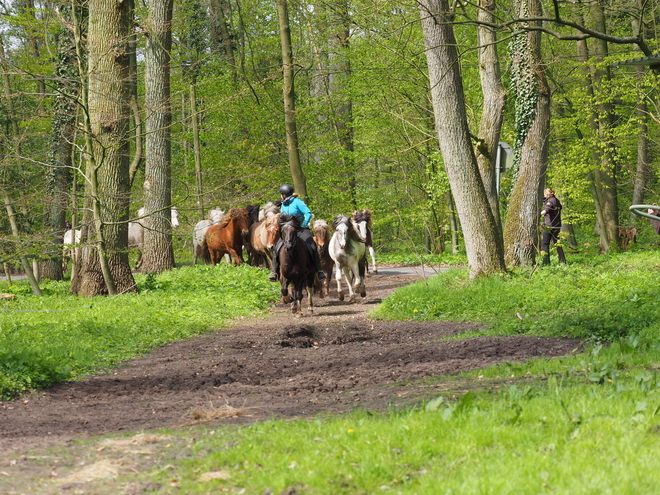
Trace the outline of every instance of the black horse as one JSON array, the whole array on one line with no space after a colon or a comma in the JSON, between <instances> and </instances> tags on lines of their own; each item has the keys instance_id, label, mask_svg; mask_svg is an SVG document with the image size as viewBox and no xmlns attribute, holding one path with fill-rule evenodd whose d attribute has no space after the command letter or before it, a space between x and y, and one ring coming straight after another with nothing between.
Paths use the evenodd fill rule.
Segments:
<instances>
[{"instance_id":1,"label":"black horse","mask_svg":"<svg viewBox=\"0 0 660 495\"><path fill-rule=\"evenodd\" d=\"M303 289L307 287L309 312L313 314L313 293L316 271L312 257L306 244L298 238L298 232L301 228L301 222L297 217L289 215L280 215L280 235L283 242L278 254L280 271L279 276L281 284L281 292L285 303L291 302L291 310L293 314L302 315L301 302L303 295Z\"/></svg>"}]
</instances>

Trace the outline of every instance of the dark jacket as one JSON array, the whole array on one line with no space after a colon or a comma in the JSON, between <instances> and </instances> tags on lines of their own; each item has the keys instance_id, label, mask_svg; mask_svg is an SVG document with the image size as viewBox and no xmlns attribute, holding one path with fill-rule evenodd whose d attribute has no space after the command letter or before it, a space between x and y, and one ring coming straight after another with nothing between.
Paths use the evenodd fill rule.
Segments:
<instances>
[{"instance_id":1,"label":"dark jacket","mask_svg":"<svg viewBox=\"0 0 660 495\"><path fill-rule=\"evenodd\" d=\"M550 196L544 199L544 209L546 213L544 219L544 223L546 227L560 228L562 223L561 220L561 212L562 206L560 202L554 195L550 195Z\"/></svg>"}]
</instances>

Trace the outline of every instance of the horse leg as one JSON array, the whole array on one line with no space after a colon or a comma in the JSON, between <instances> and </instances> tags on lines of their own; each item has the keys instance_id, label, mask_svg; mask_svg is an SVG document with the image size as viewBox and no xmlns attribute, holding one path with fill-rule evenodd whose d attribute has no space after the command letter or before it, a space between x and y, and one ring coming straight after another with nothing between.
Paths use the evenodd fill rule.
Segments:
<instances>
[{"instance_id":1,"label":"horse leg","mask_svg":"<svg viewBox=\"0 0 660 495\"><path fill-rule=\"evenodd\" d=\"M138 250L138 256L135 267L135 270L137 270L141 267L142 263L142 251L140 250Z\"/></svg>"},{"instance_id":2,"label":"horse leg","mask_svg":"<svg viewBox=\"0 0 660 495\"><path fill-rule=\"evenodd\" d=\"M308 307L310 315L313 315L314 311L313 296L313 287L309 287L307 288L308 296Z\"/></svg>"},{"instance_id":3,"label":"horse leg","mask_svg":"<svg viewBox=\"0 0 660 495\"><path fill-rule=\"evenodd\" d=\"M369 253L372 261L372 270L374 274L378 274L375 257L375 252L373 247L372 246L368 246Z\"/></svg>"},{"instance_id":4,"label":"horse leg","mask_svg":"<svg viewBox=\"0 0 660 495\"><path fill-rule=\"evenodd\" d=\"M340 302L344 300L344 295L343 290L341 284L342 274L342 270L339 264L337 263L336 262L335 269L336 274L335 276L337 284L337 296Z\"/></svg>"},{"instance_id":5,"label":"horse leg","mask_svg":"<svg viewBox=\"0 0 660 495\"><path fill-rule=\"evenodd\" d=\"M237 251L232 248L228 248L229 253L233 259L235 264L238 265L242 264L242 257L238 255Z\"/></svg>"},{"instance_id":6,"label":"horse leg","mask_svg":"<svg viewBox=\"0 0 660 495\"><path fill-rule=\"evenodd\" d=\"M285 277L280 277L281 286L282 302L284 303L288 303L292 300L290 294L289 296L288 286L289 282L288 281Z\"/></svg>"},{"instance_id":7,"label":"horse leg","mask_svg":"<svg viewBox=\"0 0 660 495\"><path fill-rule=\"evenodd\" d=\"M357 268L357 272L358 276L356 277L355 286L355 291L360 293L361 298L366 298L365 278L366 280L366 271L368 263L365 257L362 262L358 262Z\"/></svg>"},{"instance_id":8,"label":"horse leg","mask_svg":"<svg viewBox=\"0 0 660 495\"><path fill-rule=\"evenodd\" d=\"M355 294L353 288L354 278L352 269L348 266L344 266L343 270L346 280L349 291L349 302L351 303L355 302Z\"/></svg>"}]
</instances>

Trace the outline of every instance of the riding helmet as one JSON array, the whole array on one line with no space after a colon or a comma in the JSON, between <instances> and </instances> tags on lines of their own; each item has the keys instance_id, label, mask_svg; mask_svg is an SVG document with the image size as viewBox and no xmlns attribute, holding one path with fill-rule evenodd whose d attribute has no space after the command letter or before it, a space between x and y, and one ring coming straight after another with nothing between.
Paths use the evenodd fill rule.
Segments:
<instances>
[{"instance_id":1,"label":"riding helmet","mask_svg":"<svg viewBox=\"0 0 660 495\"><path fill-rule=\"evenodd\" d=\"M289 196L291 196L294 192L294 187L288 184L283 184L279 189L279 193L284 195L288 197Z\"/></svg>"}]
</instances>

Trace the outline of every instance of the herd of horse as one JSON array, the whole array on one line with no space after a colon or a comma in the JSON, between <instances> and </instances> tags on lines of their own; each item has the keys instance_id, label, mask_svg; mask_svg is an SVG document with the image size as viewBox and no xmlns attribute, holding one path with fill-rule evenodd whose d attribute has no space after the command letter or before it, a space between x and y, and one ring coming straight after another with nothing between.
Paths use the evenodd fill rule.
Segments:
<instances>
[{"instance_id":1,"label":"herd of horse","mask_svg":"<svg viewBox=\"0 0 660 495\"><path fill-rule=\"evenodd\" d=\"M372 237L372 216L369 210L356 210L351 217L337 214L331 226L324 220L316 220L313 225L314 235L322 268L326 275L325 280L319 281L311 254L303 242L298 242L297 233L301 227L297 218L279 213L279 207L272 203L267 203L261 210L255 205L233 208L224 214L219 210L211 210L209 218L198 223L193 232L194 264L200 260L215 265L225 257L229 263L243 264L243 248L247 255L247 263L256 266L270 267L280 238L283 243L278 251L280 271L279 276L283 301L291 303L291 313L298 314L302 313L301 303L306 288L309 312L313 314L313 294L323 297L329 296L329 289L333 274L337 285L337 296L342 302L345 298L341 279L347 280L349 302L356 302L356 294L366 298L365 277L369 267L366 253L371 255L371 272L377 273Z\"/></svg>"},{"instance_id":2,"label":"herd of horse","mask_svg":"<svg viewBox=\"0 0 660 495\"><path fill-rule=\"evenodd\" d=\"M324 281L319 281L312 255L304 242L298 242L298 233L301 228L300 221L295 217L281 214L277 205L268 202L262 209L257 205L232 208L227 212L217 209L210 210L207 218L197 223L193 230L193 241L194 263L203 262L217 265L224 257L228 263L239 265L244 262L242 250L246 251L248 265L270 267L280 238L282 247L277 251L279 257L281 292L284 301L291 304L291 311L295 314L302 314L301 302L306 288L309 312L313 314L313 294L323 297L328 296L333 274L337 285L337 296L342 302L345 298L342 286L342 279L346 280L350 302L356 302L356 294L366 298L365 277L369 269L367 254L371 257L371 272L377 273L372 236L372 212L366 209L354 211L352 216L336 215L331 226L326 220L314 220L313 230L322 269L326 276ZM139 249L136 270L141 264L145 227L139 220L129 223L129 248ZM80 231L67 230L63 244L76 246L80 241ZM179 226L177 208L172 208L172 229ZM144 208L138 211L139 218L144 216ZM73 255L65 249L65 254Z\"/></svg>"}]
</instances>

